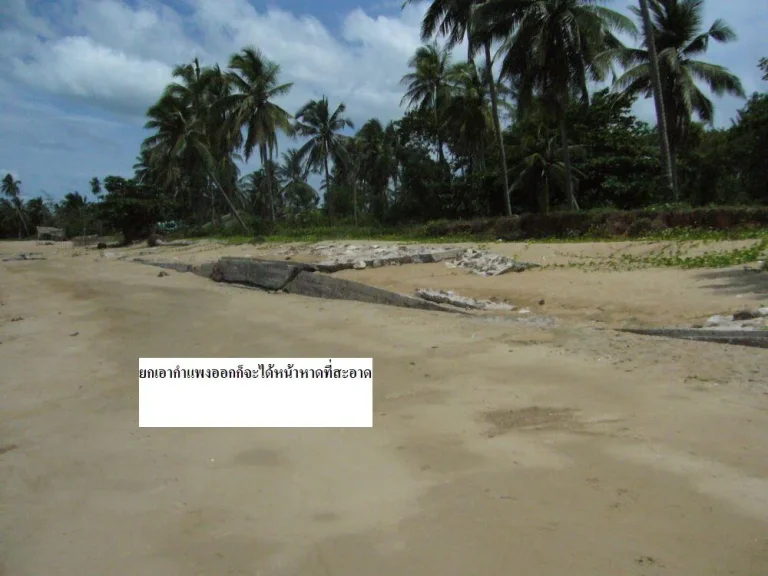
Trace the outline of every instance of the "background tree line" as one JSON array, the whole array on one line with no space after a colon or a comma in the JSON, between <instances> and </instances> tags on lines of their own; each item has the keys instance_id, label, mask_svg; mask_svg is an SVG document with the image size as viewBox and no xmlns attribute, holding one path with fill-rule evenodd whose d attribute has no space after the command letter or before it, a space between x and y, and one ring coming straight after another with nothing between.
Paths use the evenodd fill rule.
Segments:
<instances>
[{"instance_id":1,"label":"background tree line","mask_svg":"<svg viewBox=\"0 0 768 576\"><path fill-rule=\"evenodd\" d=\"M131 179L112 176L91 180L92 202L75 191L56 204L20 199L20 185L9 174L3 181L0 209L0 236L17 237L39 225L59 224L71 235L98 227L137 239L159 221L181 221L190 229L204 232L234 227L258 234L275 228L341 223L394 225L440 219L463 219L531 212L569 211L605 208L628 210L675 202L693 206L768 204L768 93L752 94L729 128L713 129L714 105L705 92L746 97L739 79L724 68L702 60L711 42L733 42L737 35L720 19L705 27L702 0L645 0L649 19L643 20L642 2L634 10L634 20L589 0L432 0L421 25L424 44L416 51L402 80L404 116L386 124L374 117L356 128L348 117L345 105L319 98L290 113L275 102L293 88L280 80L281 68L252 46L232 55L226 67L202 65L198 60L175 67L172 82L147 113L148 136L142 144ZM656 126L639 121L631 112L635 100L655 96L660 122ZM258 154L261 169L242 175L238 163ZM451 52L464 40L468 48L465 60L456 61ZM278 150L279 133L297 143L287 150ZM310 172L320 175L319 191L309 185ZM636 47L621 43L621 35L637 38ZM768 76L768 60L760 59L764 81Z\"/></svg>"}]
</instances>

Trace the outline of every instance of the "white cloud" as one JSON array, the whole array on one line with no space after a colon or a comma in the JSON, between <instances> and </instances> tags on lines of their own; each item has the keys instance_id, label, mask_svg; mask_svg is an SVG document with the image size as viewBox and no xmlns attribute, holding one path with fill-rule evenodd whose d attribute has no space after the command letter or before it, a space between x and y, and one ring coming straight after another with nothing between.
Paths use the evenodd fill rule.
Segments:
<instances>
[{"instance_id":1,"label":"white cloud","mask_svg":"<svg viewBox=\"0 0 768 576\"><path fill-rule=\"evenodd\" d=\"M36 51L39 56L31 62L18 58L12 59L11 64L15 77L31 86L42 88L52 93L93 100L123 110L141 113L146 109L148 103L157 98L171 77L171 68L166 64L152 60L142 60L110 47L98 44L92 38L79 36L62 38Z\"/></svg>"},{"instance_id":2,"label":"white cloud","mask_svg":"<svg viewBox=\"0 0 768 576\"><path fill-rule=\"evenodd\" d=\"M256 45L281 65L283 82L294 82L293 91L279 102L291 113L309 99L327 95L333 106L343 100L357 125L374 116L386 121L401 114L399 104L403 91L399 78L407 71L407 62L419 43L420 21L427 4L421 3L399 10L399 0L370 0L369 4L338 15L333 27L308 14L296 14L277 8L258 10L247 0L174 0L175 9L159 0L58 0L0 0L0 78L0 157L27 173L32 187L66 192L77 186L85 190L92 174L129 173L142 136L141 115L168 83L173 66L199 57L204 64L226 64L230 55L246 45ZM731 0L727 14L715 3L706 3L705 26L717 16L724 16L741 36L737 44L711 46L706 59L727 66L741 76L748 92L763 87L755 63L763 50L762 27L754 20L754 0ZM735 99L716 100L718 124L724 124L743 103ZM643 119L653 120L652 102L639 102L636 111ZM462 59L467 50L459 45L454 56ZM322 5L329 15L334 11L330 1ZM284 137L280 142L283 150L289 143Z\"/></svg>"}]
</instances>

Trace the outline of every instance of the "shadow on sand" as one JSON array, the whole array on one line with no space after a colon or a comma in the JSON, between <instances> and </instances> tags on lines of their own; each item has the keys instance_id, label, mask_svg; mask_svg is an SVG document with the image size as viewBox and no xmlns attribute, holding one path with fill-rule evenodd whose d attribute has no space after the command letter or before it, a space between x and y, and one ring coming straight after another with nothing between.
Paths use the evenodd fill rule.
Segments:
<instances>
[{"instance_id":1,"label":"shadow on sand","mask_svg":"<svg viewBox=\"0 0 768 576\"><path fill-rule=\"evenodd\" d=\"M697 278L704 281L709 280L719 282L714 284L706 284L701 287L716 292L723 292L729 294L744 294L764 298L768 298L768 272L761 272L754 270L735 269L731 268L720 270L712 270L700 273Z\"/></svg>"}]
</instances>

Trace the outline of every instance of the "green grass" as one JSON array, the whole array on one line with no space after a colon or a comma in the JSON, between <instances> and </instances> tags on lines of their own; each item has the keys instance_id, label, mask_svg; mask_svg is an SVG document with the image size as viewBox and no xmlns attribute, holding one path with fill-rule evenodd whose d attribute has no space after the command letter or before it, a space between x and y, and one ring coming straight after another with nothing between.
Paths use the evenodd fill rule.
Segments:
<instances>
[{"instance_id":1,"label":"green grass","mask_svg":"<svg viewBox=\"0 0 768 576\"><path fill-rule=\"evenodd\" d=\"M557 265L553 267L579 268L586 271L593 270L622 271L639 269L671 267L685 269L710 268L722 268L749 264L765 258L768 251L768 239L764 238L748 247L726 250L706 251L700 255L688 256L688 251L707 242L697 242L679 241L661 247L647 255L641 256L636 256L629 254L622 254L615 258L606 258L583 262L572 262L568 264Z\"/></svg>"}]
</instances>

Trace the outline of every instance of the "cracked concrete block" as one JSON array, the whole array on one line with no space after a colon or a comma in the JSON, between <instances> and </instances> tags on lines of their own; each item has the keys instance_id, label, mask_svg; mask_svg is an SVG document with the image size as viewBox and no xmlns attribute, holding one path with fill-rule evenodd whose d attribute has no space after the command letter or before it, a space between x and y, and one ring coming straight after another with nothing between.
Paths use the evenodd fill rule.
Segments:
<instances>
[{"instance_id":1,"label":"cracked concrete block","mask_svg":"<svg viewBox=\"0 0 768 576\"><path fill-rule=\"evenodd\" d=\"M243 284L273 291L281 290L299 273L300 268L292 264L281 262L260 261L246 258L221 258L213 267L211 277L214 281Z\"/></svg>"},{"instance_id":2,"label":"cracked concrete block","mask_svg":"<svg viewBox=\"0 0 768 576\"><path fill-rule=\"evenodd\" d=\"M464 253L464 249L451 249L449 250L445 250L440 252L436 252L431 254L433 262L439 262L456 259L460 257Z\"/></svg>"},{"instance_id":3,"label":"cracked concrete block","mask_svg":"<svg viewBox=\"0 0 768 576\"><path fill-rule=\"evenodd\" d=\"M322 274L301 271L285 288L288 293L313 297L344 300L351 300L376 304L381 304L409 308L428 310L446 311L447 309L436 304L359 283Z\"/></svg>"},{"instance_id":4,"label":"cracked concrete block","mask_svg":"<svg viewBox=\"0 0 768 576\"><path fill-rule=\"evenodd\" d=\"M655 336L715 343L737 345L764 348L768 348L768 331L730 330L725 331L694 329L620 329L619 331L642 335Z\"/></svg>"}]
</instances>

